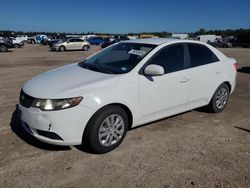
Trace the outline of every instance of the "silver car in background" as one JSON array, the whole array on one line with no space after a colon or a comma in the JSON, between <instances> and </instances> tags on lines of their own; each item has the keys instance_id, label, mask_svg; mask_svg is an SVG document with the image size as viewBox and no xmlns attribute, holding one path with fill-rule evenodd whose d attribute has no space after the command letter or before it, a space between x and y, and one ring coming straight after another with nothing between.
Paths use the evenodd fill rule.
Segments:
<instances>
[{"instance_id":1,"label":"silver car in background","mask_svg":"<svg viewBox=\"0 0 250 188\"><path fill-rule=\"evenodd\" d=\"M52 51L60 51L62 52L68 50L82 50L87 51L90 47L90 43L84 40L76 38L68 38L70 39L65 39L61 41L54 44L51 48Z\"/></svg>"}]
</instances>

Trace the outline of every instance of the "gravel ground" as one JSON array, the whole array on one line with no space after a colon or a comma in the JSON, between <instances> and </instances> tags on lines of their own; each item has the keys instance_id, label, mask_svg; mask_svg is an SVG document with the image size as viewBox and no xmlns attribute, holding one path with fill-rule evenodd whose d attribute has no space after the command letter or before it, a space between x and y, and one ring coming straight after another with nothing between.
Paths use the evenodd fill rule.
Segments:
<instances>
[{"instance_id":1,"label":"gravel ground","mask_svg":"<svg viewBox=\"0 0 250 188\"><path fill-rule=\"evenodd\" d=\"M39 73L67 64L79 61L100 49L94 45L88 52L82 51L72 51L63 53L55 52L50 52L46 46L26 44L23 48L14 49L9 52L0 54L0 187L129 187L160 187L164 188L181 187L250 187L250 81L250 49L244 48L219 49L230 57L236 58L239 67L236 91L231 96L230 101L225 111L218 114L211 114L198 110L191 111L137 128L129 131L122 144L115 150L109 153L101 155L92 154L80 147L60 147L44 144L27 135L21 127L15 112L21 86L27 80Z\"/></svg>"}]
</instances>

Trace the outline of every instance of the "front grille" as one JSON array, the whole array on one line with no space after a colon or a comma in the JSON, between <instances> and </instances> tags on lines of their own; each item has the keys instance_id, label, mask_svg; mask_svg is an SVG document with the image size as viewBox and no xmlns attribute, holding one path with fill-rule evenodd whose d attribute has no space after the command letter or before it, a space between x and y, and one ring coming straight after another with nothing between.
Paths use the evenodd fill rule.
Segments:
<instances>
[{"instance_id":1,"label":"front grille","mask_svg":"<svg viewBox=\"0 0 250 188\"><path fill-rule=\"evenodd\" d=\"M23 92L23 90L21 90L19 101L19 103L23 106L27 108L31 107L32 104L35 99L35 98L30 96Z\"/></svg>"}]
</instances>

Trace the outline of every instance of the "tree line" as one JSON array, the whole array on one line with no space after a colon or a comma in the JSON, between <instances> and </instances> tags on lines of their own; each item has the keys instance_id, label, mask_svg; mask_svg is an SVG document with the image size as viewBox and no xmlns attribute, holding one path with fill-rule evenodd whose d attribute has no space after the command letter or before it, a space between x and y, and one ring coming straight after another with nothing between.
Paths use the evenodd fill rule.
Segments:
<instances>
[{"instance_id":1,"label":"tree line","mask_svg":"<svg viewBox=\"0 0 250 188\"><path fill-rule=\"evenodd\" d=\"M48 36L54 37L56 36L75 35L85 35L89 34L106 35L120 35L118 34L102 33L86 32L88 33L81 32L83 33L79 33L59 32L28 32L20 31L4 30L0 30L0 36L5 36L9 37L13 36L22 35L32 36L40 34L44 34ZM250 29L236 29L216 30L207 30L203 28L202 28L197 31L188 33L190 36L201 35L209 34L220 35L224 37L228 36L232 36L246 34L250 35ZM125 35L138 35L136 36L143 35L152 35L164 38L166 37L170 37L172 33L165 31L161 31L163 32L148 32L132 33L128 33ZM125 34L120 34L123 35Z\"/></svg>"}]
</instances>

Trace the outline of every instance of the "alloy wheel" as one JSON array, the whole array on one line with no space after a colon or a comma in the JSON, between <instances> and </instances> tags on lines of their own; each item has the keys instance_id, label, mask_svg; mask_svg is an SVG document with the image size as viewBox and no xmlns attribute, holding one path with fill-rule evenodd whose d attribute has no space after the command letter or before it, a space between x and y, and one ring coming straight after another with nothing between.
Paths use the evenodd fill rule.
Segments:
<instances>
[{"instance_id":1,"label":"alloy wheel","mask_svg":"<svg viewBox=\"0 0 250 188\"><path fill-rule=\"evenodd\" d=\"M228 99L228 93L227 89L223 88L221 88L218 92L216 98L216 106L218 109L222 109L226 104Z\"/></svg>"},{"instance_id":2,"label":"alloy wheel","mask_svg":"<svg viewBox=\"0 0 250 188\"><path fill-rule=\"evenodd\" d=\"M125 131L125 126L123 118L120 115L116 114L111 114L104 120L99 129L98 135L99 141L103 146L111 146L115 144L122 138Z\"/></svg>"}]
</instances>

